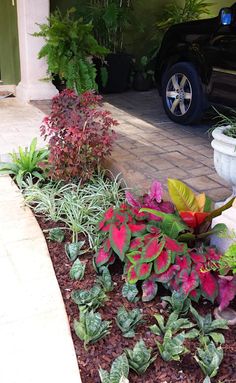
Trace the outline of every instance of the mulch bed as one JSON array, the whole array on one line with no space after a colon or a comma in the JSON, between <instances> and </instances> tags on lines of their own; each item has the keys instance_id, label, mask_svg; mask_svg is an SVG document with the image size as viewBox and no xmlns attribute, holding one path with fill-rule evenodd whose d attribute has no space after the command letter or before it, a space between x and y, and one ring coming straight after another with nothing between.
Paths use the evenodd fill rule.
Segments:
<instances>
[{"instance_id":1,"label":"mulch bed","mask_svg":"<svg viewBox=\"0 0 236 383\"><path fill-rule=\"evenodd\" d=\"M121 291L124 282L121 277L121 271L113 268L112 273L112 278L115 284L114 290L108 294L110 299L99 310L103 319L112 321L111 333L101 340L94 344L88 346L88 351L84 350L83 343L76 335L73 329L73 320L79 318L79 314L77 305L73 303L70 297L72 289L88 289L93 285L96 278L96 274L92 265L92 252L82 256L80 260L86 260L86 268L84 280L80 281L72 281L69 276L71 265L65 253L64 248L65 243L58 243L47 241L49 251L57 278L65 304L75 349L83 383L100 383L98 372L99 365L105 369L109 370L113 360L122 353L125 348L133 348L134 345L142 336L147 346L155 348L155 337L149 330L149 326L155 322L152 317L155 312L164 312L160 302L160 296L166 295L165 290L161 291L157 298L151 302L147 303L140 302L136 303L129 303L126 299L122 297ZM186 383L201 383L204 377L199 367L193 357L197 345L197 341L192 342L187 345L191 352L183 357L181 363L177 362L165 362L158 356L156 360L149 368L143 376L137 376L131 369L129 377L130 383L175 383L179 382ZM236 326L235 326L224 332L226 342L223 346L224 354L224 358L216 378L212 378L212 383L236 383ZM128 309L132 309L138 307L142 309L146 322L138 326L136 332L136 336L130 339L124 338L121 333L115 322L117 310L122 304ZM196 307L201 314L205 314L213 311L213 306L208 302L201 301ZM38 222L42 229L46 229L59 226L58 223L47 221L43 218L38 218ZM66 241L70 242L70 236L67 236Z\"/></svg>"}]
</instances>

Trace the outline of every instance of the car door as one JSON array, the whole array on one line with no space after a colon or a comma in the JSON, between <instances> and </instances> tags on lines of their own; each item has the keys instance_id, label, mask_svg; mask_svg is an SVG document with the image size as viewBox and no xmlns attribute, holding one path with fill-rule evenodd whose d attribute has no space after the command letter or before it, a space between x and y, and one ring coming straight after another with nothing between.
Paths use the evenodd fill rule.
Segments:
<instances>
[{"instance_id":1,"label":"car door","mask_svg":"<svg viewBox=\"0 0 236 383\"><path fill-rule=\"evenodd\" d=\"M236 30L235 23L233 23L229 26L220 25L210 39L210 43L207 49L207 56L212 70L210 99L215 102L226 104L232 107L236 107Z\"/></svg>"}]
</instances>

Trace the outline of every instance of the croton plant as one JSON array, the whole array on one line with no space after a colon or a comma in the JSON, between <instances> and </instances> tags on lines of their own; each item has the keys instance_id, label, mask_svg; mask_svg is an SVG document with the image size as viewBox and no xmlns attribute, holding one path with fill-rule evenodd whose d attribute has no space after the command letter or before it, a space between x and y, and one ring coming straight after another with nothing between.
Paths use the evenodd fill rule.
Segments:
<instances>
[{"instance_id":1,"label":"croton plant","mask_svg":"<svg viewBox=\"0 0 236 383\"><path fill-rule=\"evenodd\" d=\"M203 243L203 239L213 232L221 231L225 228L221 225L209 231L210 222L209 218L220 212L210 212L210 200L203 194L197 196L184 184L177 180L168 180L170 198L175 203L163 201L163 190L160 182L154 181L148 194L136 198L127 191L126 196L127 203L123 203L118 209L110 207L99 224L99 231L105 233L105 239L95 257L95 262L98 268L105 265L109 266L118 259L124 264L123 272L127 282L131 284L142 283L142 301L148 301L154 298L158 289L158 283L162 283L167 289L179 291L197 302L201 296L213 302L218 294L217 274L210 270L206 271L204 265L211 261L218 261L221 256L216 249Z\"/></svg>"}]
</instances>

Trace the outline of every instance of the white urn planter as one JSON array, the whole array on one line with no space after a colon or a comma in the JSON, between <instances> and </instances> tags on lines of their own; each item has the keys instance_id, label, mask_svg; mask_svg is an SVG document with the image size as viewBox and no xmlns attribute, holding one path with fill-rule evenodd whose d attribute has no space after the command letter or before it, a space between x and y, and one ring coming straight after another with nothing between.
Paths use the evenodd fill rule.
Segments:
<instances>
[{"instance_id":1,"label":"white urn planter","mask_svg":"<svg viewBox=\"0 0 236 383\"><path fill-rule=\"evenodd\" d=\"M224 179L226 183L232 186L233 192L232 196L230 198L236 196L236 138L232 138L228 136L223 133L226 129L230 128L230 126L221 126L223 127L218 127L212 132L213 140L211 144L214 150L214 164L216 171L220 177Z\"/></svg>"}]
</instances>

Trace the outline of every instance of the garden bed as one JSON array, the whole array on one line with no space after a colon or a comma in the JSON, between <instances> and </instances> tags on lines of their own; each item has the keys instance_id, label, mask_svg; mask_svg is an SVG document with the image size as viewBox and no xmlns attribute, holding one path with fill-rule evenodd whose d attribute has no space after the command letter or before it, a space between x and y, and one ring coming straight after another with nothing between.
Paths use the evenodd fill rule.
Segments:
<instances>
[{"instance_id":1,"label":"garden bed","mask_svg":"<svg viewBox=\"0 0 236 383\"><path fill-rule=\"evenodd\" d=\"M109 300L99 310L103 319L112 320L112 325L110 334L96 343L88 346L87 350L84 349L83 342L77 337L73 328L73 320L79 318L79 313L77 305L71 299L71 292L75 289L88 289L94 284L96 277L96 273L92 264L93 253L88 253L80 257L86 262L86 270L84 279L81 281L74 281L70 279L69 274L71 264L66 255L64 248L65 243L54 242L47 240L49 251L64 301L71 329L72 336L83 383L100 383L98 372L99 367L109 370L112 363L115 358L123 353L125 348L132 348L138 340L142 337L147 346L157 350L155 340L157 337L151 333L148 326L155 322L153 315L158 312L166 313L161 304L160 297L166 295L167 291L159 289L158 295L153 301L144 303L140 301L134 304L129 302L122 296L121 292L124 281L122 278L122 271L114 265L111 269L112 278L115 284L113 292L108 293ZM204 377L199 367L193 357L198 343L195 339L194 341L188 341L188 347L192 352L185 355L181 362L164 362L159 355L155 361L148 369L144 375L138 376L131 370L129 376L130 383L139 383L143 382L148 383L154 382L165 383L191 383L202 382ZM224 351L224 358L216 378L212 378L212 382L218 383L236 383L236 328L235 326L224 332L225 338L225 344L221 345ZM138 307L143 310L145 323L138 325L135 337L130 339L124 337L115 322L118 307L123 305L128 309L132 309ZM207 301L200 300L200 304L194 304L200 314L206 314L213 311L213 306ZM43 230L54 227L58 227L58 223L47 221L43 218L38 219L39 224ZM70 243L70 234L66 239Z\"/></svg>"}]
</instances>

